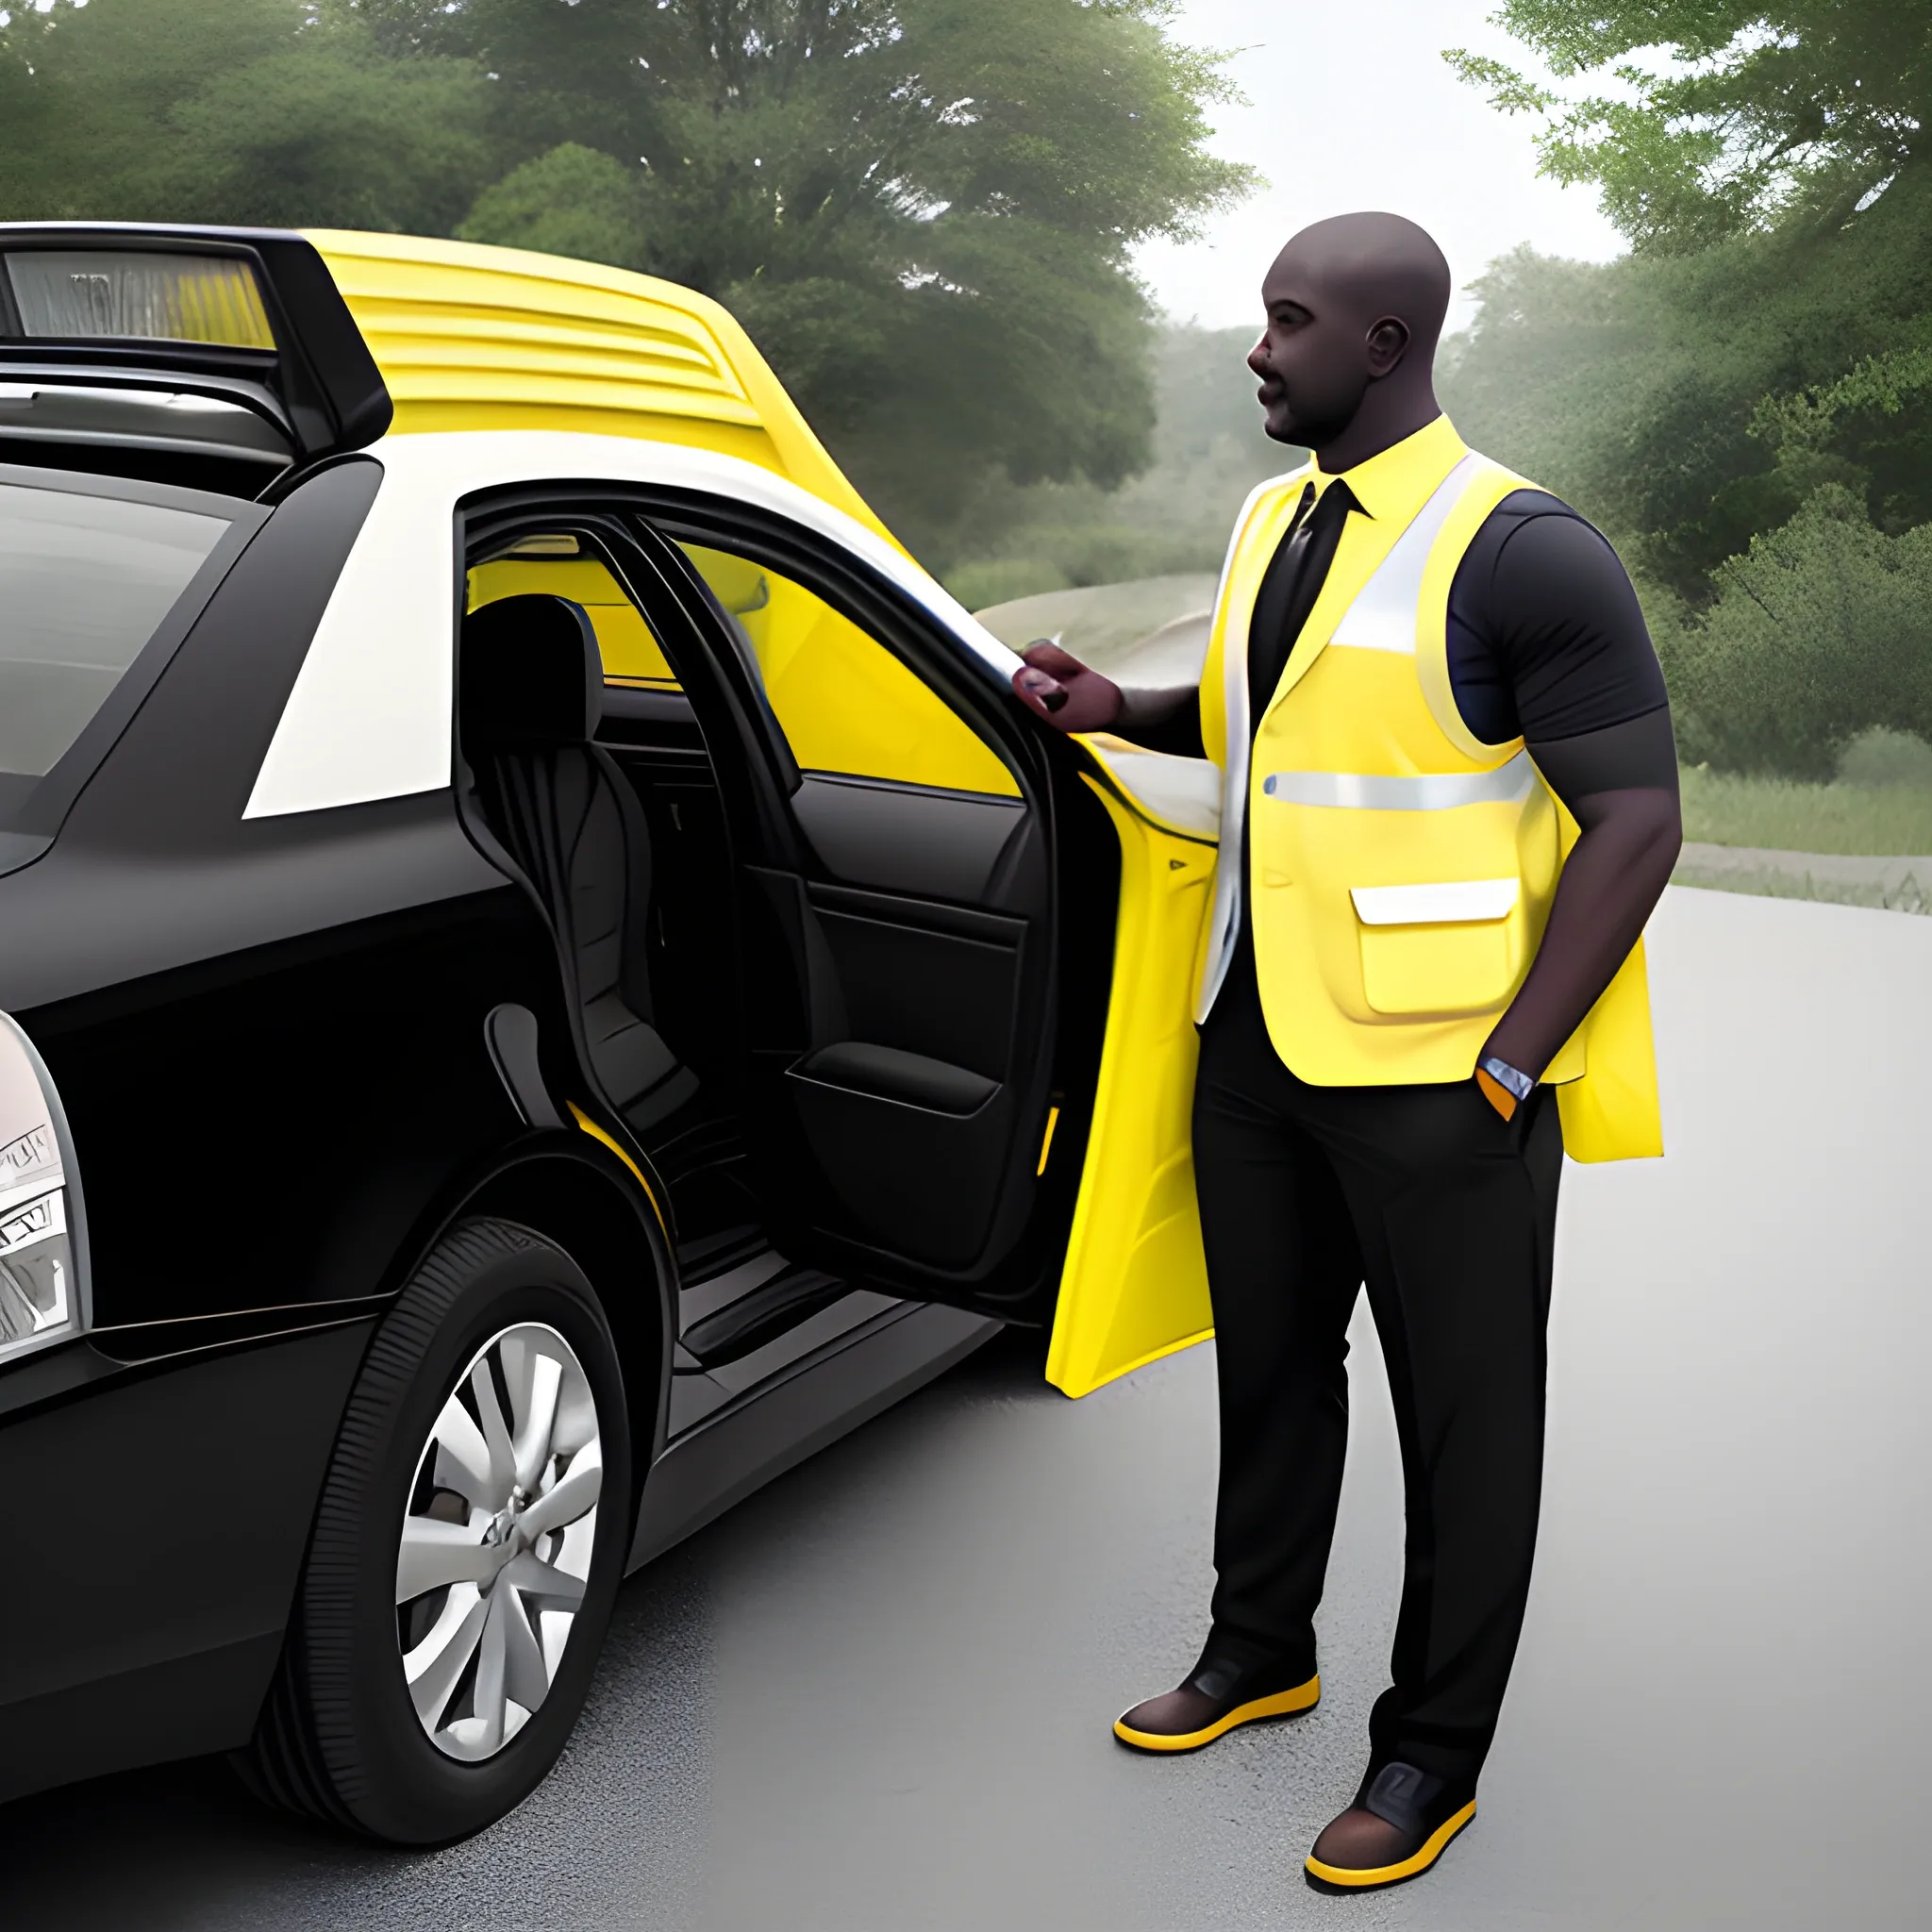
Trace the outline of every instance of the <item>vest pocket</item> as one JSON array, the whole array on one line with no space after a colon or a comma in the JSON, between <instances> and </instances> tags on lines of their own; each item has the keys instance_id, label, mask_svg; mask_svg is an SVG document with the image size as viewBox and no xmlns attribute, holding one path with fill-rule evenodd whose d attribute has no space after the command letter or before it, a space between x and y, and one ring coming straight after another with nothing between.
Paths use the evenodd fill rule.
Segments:
<instances>
[{"instance_id":1,"label":"vest pocket","mask_svg":"<svg viewBox=\"0 0 1932 1932\"><path fill-rule=\"evenodd\" d=\"M1451 1017L1499 1009L1514 991L1525 965L1527 931L1520 879L1510 877L1407 886L1357 887L1350 893L1357 920L1364 998L1369 1008L1378 1015Z\"/></svg>"}]
</instances>

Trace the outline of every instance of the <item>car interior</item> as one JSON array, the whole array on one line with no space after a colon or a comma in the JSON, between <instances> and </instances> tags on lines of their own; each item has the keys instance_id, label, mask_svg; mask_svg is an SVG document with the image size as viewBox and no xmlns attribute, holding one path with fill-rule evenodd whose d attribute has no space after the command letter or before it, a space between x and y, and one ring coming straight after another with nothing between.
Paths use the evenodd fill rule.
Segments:
<instances>
[{"instance_id":1,"label":"car interior","mask_svg":"<svg viewBox=\"0 0 1932 1932\"><path fill-rule=\"evenodd\" d=\"M660 535L669 568L656 584L613 519L496 525L473 551L458 667L459 736L474 808L523 874L556 929L581 1019L581 1049L673 1196L684 1300L673 1426L911 1292L989 1307L1024 1267L1058 1108L1052 802L1036 776L879 639L885 625L793 557L783 570L754 539ZM735 679L747 729L728 730L720 693Z\"/></svg>"}]
</instances>

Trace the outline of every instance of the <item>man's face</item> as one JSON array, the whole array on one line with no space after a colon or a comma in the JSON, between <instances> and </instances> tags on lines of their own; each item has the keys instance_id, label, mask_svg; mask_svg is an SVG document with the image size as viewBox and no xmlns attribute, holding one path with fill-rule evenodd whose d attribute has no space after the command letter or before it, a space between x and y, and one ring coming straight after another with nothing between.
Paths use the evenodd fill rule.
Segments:
<instances>
[{"instance_id":1,"label":"man's face","mask_svg":"<svg viewBox=\"0 0 1932 1932\"><path fill-rule=\"evenodd\" d=\"M1319 449L1345 430L1359 408L1374 369L1366 322L1296 262L1291 248L1277 258L1263 283L1265 329L1246 360L1259 381L1258 399L1264 410L1267 435L1279 441Z\"/></svg>"}]
</instances>

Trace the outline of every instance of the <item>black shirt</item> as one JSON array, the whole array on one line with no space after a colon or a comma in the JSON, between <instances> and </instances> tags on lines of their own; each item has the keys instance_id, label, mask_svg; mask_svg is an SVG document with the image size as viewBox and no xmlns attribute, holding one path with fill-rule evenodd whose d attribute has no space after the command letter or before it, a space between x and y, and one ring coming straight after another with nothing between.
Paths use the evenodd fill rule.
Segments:
<instances>
[{"instance_id":1,"label":"black shirt","mask_svg":"<svg viewBox=\"0 0 1932 1932\"><path fill-rule=\"evenodd\" d=\"M1606 538L1560 500L1538 490L1512 492L1484 522L1457 568L1448 604L1448 668L1458 712L1474 737L1492 745L1521 736L1533 743L1566 739L1628 722L1667 705L1663 676L1631 582Z\"/></svg>"},{"instance_id":2,"label":"black shirt","mask_svg":"<svg viewBox=\"0 0 1932 1932\"><path fill-rule=\"evenodd\" d=\"M1608 728L1662 708L1668 702L1663 678L1631 583L1607 539L1559 499L1539 490L1513 491L1484 522L1458 565L1449 598L1447 651L1451 688L1463 721L1476 738L1493 745L1520 736L1536 744ZM1262 578L1249 629L1250 720L1257 724L1327 574L1353 498L1338 478L1310 511L1305 499ZM1141 736L1156 749L1202 757L1197 709L1191 708L1170 724Z\"/></svg>"}]
</instances>

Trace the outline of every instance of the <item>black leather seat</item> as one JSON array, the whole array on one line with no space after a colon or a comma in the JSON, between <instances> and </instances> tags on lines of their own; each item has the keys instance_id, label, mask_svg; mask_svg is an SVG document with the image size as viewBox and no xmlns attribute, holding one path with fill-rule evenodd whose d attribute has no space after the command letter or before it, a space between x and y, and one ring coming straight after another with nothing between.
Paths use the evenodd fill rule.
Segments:
<instances>
[{"instance_id":1,"label":"black leather seat","mask_svg":"<svg viewBox=\"0 0 1932 1932\"><path fill-rule=\"evenodd\" d=\"M697 1091L697 1075L680 1064L654 1024L646 941L652 874L648 829L636 793L594 737L601 715L605 679L594 630L582 608L558 596L525 593L489 604L464 619L459 667L461 741L487 820L540 892L564 942L593 1069L608 1098L641 1137L659 1127Z\"/></svg>"}]
</instances>

